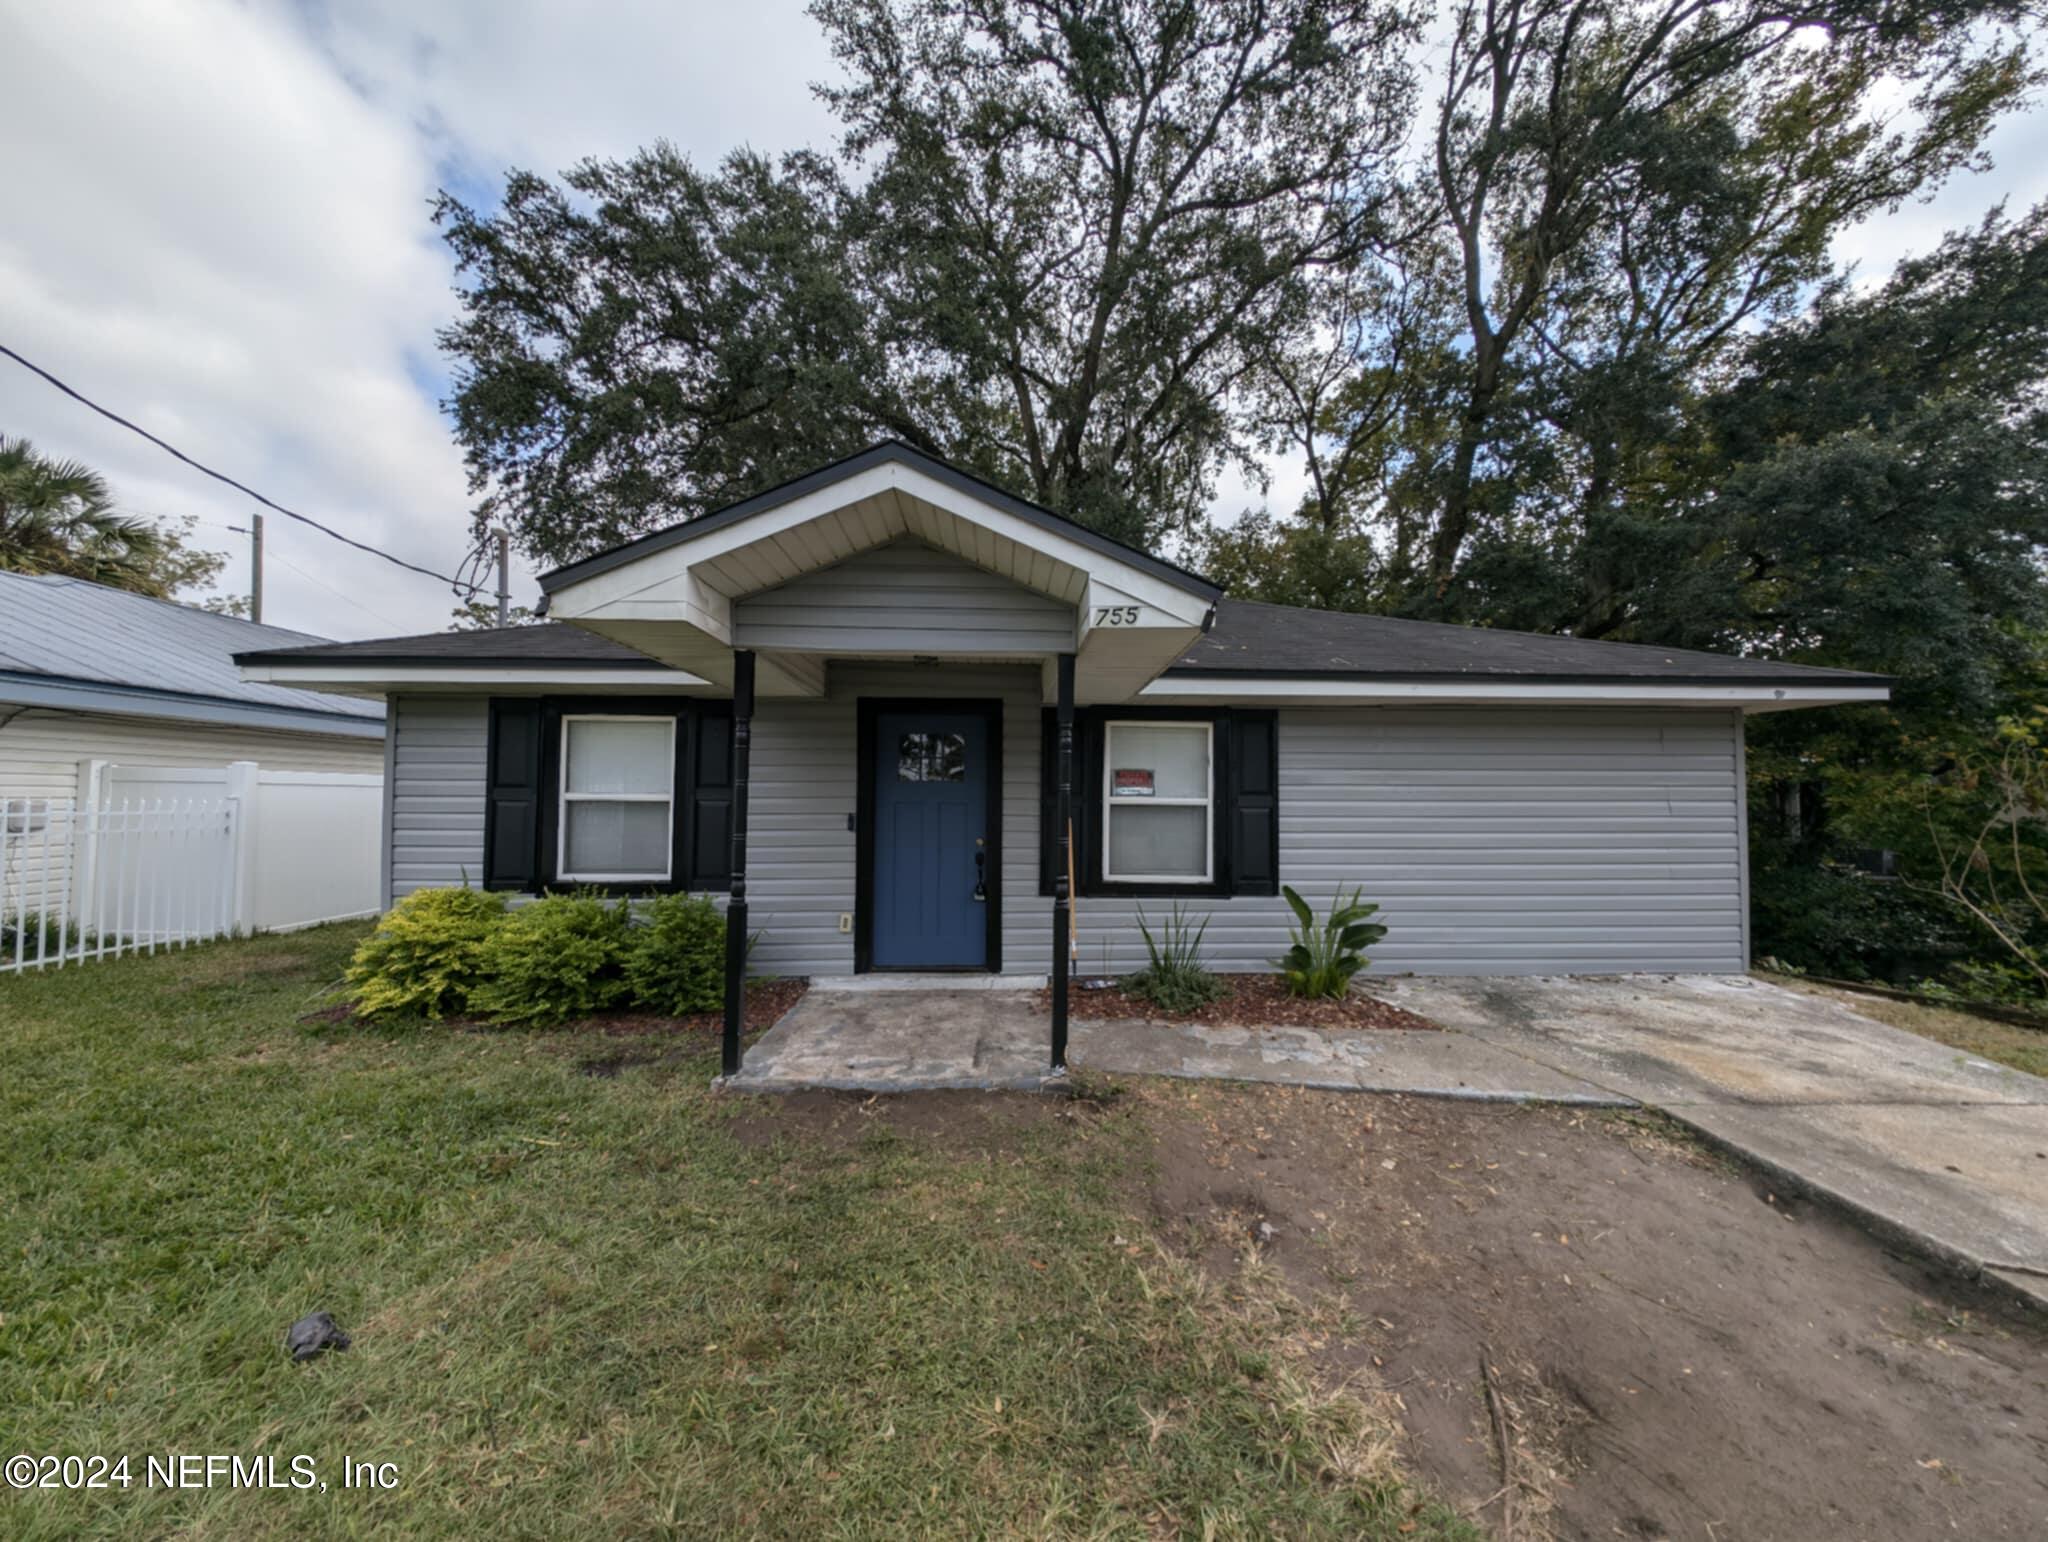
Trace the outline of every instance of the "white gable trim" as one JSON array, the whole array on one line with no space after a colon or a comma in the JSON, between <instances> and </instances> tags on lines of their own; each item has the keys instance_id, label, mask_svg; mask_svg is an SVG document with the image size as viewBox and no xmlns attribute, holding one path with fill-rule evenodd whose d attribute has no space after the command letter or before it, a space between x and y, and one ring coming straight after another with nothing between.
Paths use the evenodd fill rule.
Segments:
<instances>
[{"instance_id":1,"label":"white gable trim","mask_svg":"<svg viewBox=\"0 0 2048 1542\"><path fill-rule=\"evenodd\" d=\"M777 545L807 573L905 534L922 535L956 554L1032 588L1072 602L1072 575L1103 582L1160 612L1164 624L1200 627L1210 602L1082 542L1023 519L905 463L881 463L735 523L722 525L552 591L549 613L563 621L631 610L637 617L656 607L667 617L730 633L730 600L788 581L792 573L754 585L704 575L706 566L752 547ZM816 555L780 539L834 516L843 516ZM970 529L951 532L881 496L892 493L920 502ZM1011 563L998 542L1009 544L1015 555L1038 554L1054 567L1052 575L1028 562Z\"/></svg>"}]
</instances>

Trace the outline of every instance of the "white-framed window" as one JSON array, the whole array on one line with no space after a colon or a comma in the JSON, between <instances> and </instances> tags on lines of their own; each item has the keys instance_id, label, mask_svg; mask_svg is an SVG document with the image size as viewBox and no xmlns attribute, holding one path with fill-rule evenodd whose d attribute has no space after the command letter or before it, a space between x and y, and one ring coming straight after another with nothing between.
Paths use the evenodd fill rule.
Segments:
<instances>
[{"instance_id":1,"label":"white-framed window","mask_svg":"<svg viewBox=\"0 0 2048 1542\"><path fill-rule=\"evenodd\" d=\"M677 721L673 716L576 714L561 719L557 878L573 882L667 882L672 876Z\"/></svg>"},{"instance_id":2,"label":"white-framed window","mask_svg":"<svg viewBox=\"0 0 2048 1542\"><path fill-rule=\"evenodd\" d=\"M1103 881L1204 884L1214 878L1213 822L1214 766L1214 725L1204 721L1147 721L1108 721L1104 726Z\"/></svg>"}]
</instances>

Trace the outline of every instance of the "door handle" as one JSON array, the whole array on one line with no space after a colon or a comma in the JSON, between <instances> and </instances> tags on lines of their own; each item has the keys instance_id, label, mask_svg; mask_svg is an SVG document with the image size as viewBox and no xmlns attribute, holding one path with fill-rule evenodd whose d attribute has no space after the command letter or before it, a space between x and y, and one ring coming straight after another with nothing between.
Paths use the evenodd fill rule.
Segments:
<instances>
[{"instance_id":1,"label":"door handle","mask_svg":"<svg viewBox=\"0 0 2048 1542\"><path fill-rule=\"evenodd\" d=\"M981 841L977 840L976 850L974 856L976 879L972 897L976 902L986 902L988 895L986 881L986 854Z\"/></svg>"}]
</instances>

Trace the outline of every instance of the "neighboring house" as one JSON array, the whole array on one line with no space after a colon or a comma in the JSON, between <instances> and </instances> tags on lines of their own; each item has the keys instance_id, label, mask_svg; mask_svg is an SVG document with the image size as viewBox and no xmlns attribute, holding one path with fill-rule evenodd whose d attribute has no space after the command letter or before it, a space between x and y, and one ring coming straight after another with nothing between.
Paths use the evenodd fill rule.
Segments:
<instances>
[{"instance_id":1,"label":"neighboring house","mask_svg":"<svg viewBox=\"0 0 2048 1542\"><path fill-rule=\"evenodd\" d=\"M383 706L244 680L233 662L236 651L309 645L322 639L71 578L0 572L0 797L66 798L77 794L80 762L97 760L211 768L242 760L294 771L382 772Z\"/></svg>"},{"instance_id":2,"label":"neighboring house","mask_svg":"<svg viewBox=\"0 0 2048 1542\"><path fill-rule=\"evenodd\" d=\"M1067 870L1080 968L1116 972L1143 962L1137 918L1180 902L1209 917L1208 960L1219 969L1263 969L1287 944L1282 882L1319 903L1354 885L1384 908L1375 970L1474 973L1743 970L1748 957L1743 729L1745 713L1887 699L1883 677L1675 650L1231 601L1203 578L1110 540L897 443L886 443L765 494L552 572L541 579L553 625L250 652L239 657L250 680L389 700L388 894L468 880L519 892L569 886L730 891L735 933L755 932L759 971L977 970L1042 975L1065 968Z\"/></svg>"},{"instance_id":3,"label":"neighboring house","mask_svg":"<svg viewBox=\"0 0 2048 1542\"><path fill-rule=\"evenodd\" d=\"M0 974L58 960L241 930L297 926L375 910L381 890L377 837L385 752L383 706L243 679L232 658L237 650L308 645L321 639L74 579L0 572ZM33 914L51 925L24 925Z\"/></svg>"}]
</instances>

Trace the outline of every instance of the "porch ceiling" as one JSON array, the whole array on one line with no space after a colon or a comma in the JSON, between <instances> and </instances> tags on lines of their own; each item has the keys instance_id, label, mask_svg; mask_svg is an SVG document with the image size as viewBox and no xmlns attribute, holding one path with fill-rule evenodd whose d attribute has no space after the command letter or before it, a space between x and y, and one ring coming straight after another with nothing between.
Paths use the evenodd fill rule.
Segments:
<instances>
[{"instance_id":1,"label":"porch ceiling","mask_svg":"<svg viewBox=\"0 0 2048 1542\"><path fill-rule=\"evenodd\" d=\"M1077 693L1082 700L1127 700L1193 645L1211 615L1215 592L1206 584L1044 513L988 496L897 457L889 457L764 508L715 516L546 579L551 618L589 630L722 686L731 684L736 602L901 540L914 539L1074 609L1073 635L1053 650L999 655L1005 662L1050 660L1060 650L1077 653ZM806 651L759 650L757 688L762 696L822 696L827 658L884 658L906 656L849 630L845 645ZM916 653L962 663L997 661L983 651L941 647Z\"/></svg>"}]
</instances>

